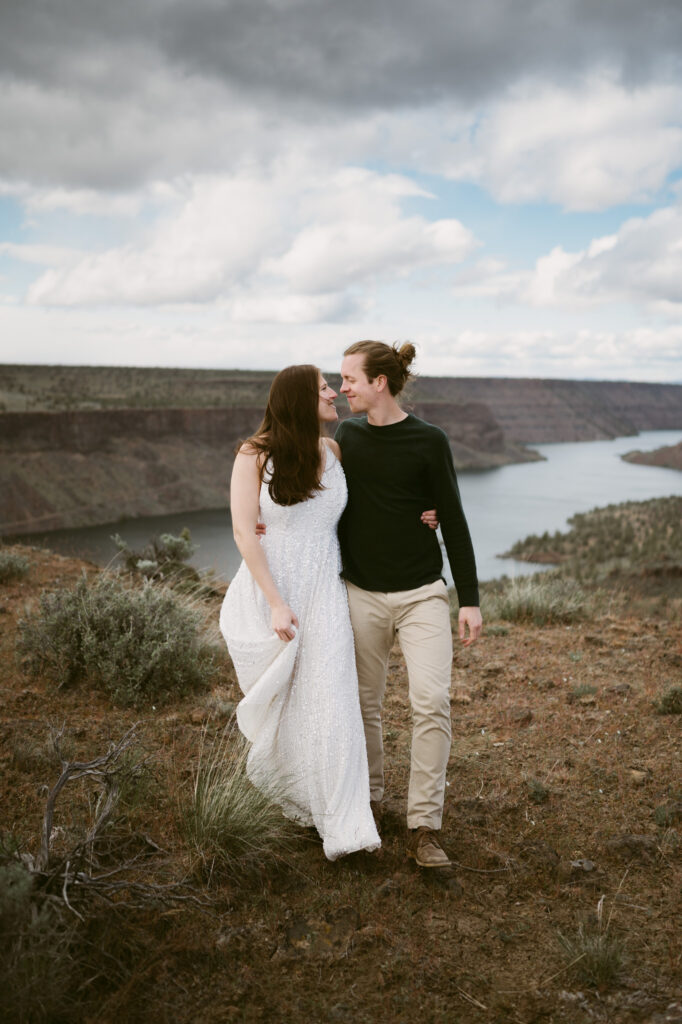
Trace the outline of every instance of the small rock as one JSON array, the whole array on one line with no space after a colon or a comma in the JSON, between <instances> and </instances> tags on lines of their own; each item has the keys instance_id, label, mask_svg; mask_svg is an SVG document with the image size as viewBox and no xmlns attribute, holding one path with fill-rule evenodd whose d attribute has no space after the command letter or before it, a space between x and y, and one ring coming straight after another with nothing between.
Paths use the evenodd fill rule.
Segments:
<instances>
[{"instance_id":1,"label":"small rock","mask_svg":"<svg viewBox=\"0 0 682 1024\"><path fill-rule=\"evenodd\" d=\"M633 785L640 786L647 780L649 773L645 770L635 768L631 768L629 771L631 781Z\"/></svg>"},{"instance_id":2,"label":"small rock","mask_svg":"<svg viewBox=\"0 0 682 1024\"><path fill-rule=\"evenodd\" d=\"M376 891L376 895L382 897L388 895L396 890L398 886L394 880L389 878L384 881L381 885L379 885Z\"/></svg>"},{"instance_id":3,"label":"small rock","mask_svg":"<svg viewBox=\"0 0 682 1024\"><path fill-rule=\"evenodd\" d=\"M569 862L573 872L590 872L594 870L595 866L593 862L588 859L580 859Z\"/></svg>"},{"instance_id":4,"label":"small rock","mask_svg":"<svg viewBox=\"0 0 682 1024\"><path fill-rule=\"evenodd\" d=\"M505 663L501 661L491 661L482 666L481 673L486 676L496 676L502 674L507 667Z\"/></svg>"},{"instance_id":5,"label":"small rock","mask_svg":"<svg viewBox=\"0 0 682 1024\"><path fill-rule=\"evenodd\" d=\"M206 709L194 709L190 714L190 721L194 724L202 724L206 717L207 713Z\"/></svg>"},{"instance_id":6,"label":"small rock","mask_svg":"<svg viewBox=\"0 0 682 1024\"><path fill-rule=\"evenodd\" d=\"M596 705L596 700L595 695L589 694L579 698L578 703L582 706L592 706Z\"/></svg>"}]
</instances>

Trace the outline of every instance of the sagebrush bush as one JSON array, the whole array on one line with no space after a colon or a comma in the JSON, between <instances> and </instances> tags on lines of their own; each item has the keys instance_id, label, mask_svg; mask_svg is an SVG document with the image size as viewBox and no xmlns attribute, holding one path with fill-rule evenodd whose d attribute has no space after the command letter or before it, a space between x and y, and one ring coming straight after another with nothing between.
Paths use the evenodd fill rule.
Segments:
<instances>
[{"instance_id":1,"label":"sagebrush bush","mask_svg":"<svg viewBox=\"0 0 682 1024\"><path fill-rule=\"evenodd\" d=\"M204 734L198 761L193 771L191 789L178 805L178 824L191 849L193 856L208 877L215 871L236 874L280 859L289 848L296 830L292 822L284 816L280 807L268 796L253 786L246 775L247 745L234 728L228 726L216 740L208 743ZM273 797L277 784L273 782Z\"/></svg>"},{"instance_id":2,"label":"sagebrush bush","mask_svg":"<svg viewBox=\"0 0 682 1024\"><path fill-rule=\"evenodd\" d=\"M167 588L149 583L137 588L126 587L116 575L103 574L91 583L82 577L75 587L41 595L39 612L20 622L18 648L27 670L33 674L43 674L62 687L82 680L104 689L116 703L138 706L167 701L206 686L218 668L219 649L208 642L202 632L203 617L199 611Z\"/></svg>"},{"instance_id":3,"label":"sagebrush bush","mask_svg":"<svg viewBox=\"0 0 682 1024\"><path fill-rule=\"evenodd\" d=\"M530 621L537 625L573 622L583 617L587 610L587 596L576 580L549 573L505 580L500 590L483 595L483 618L511 621Z\"/></svg>"},{"instance_id":4,"label":"sagebrush bush","mask_svg":"<svg viewBox=\"0 0 682 1024\"><path fill-rule=\"evenodd\" d=\"M6 583L16 579L22 578L29 572L30 564L26 558L11 551L0 551L0 583Z\"/></svg>"},{"instance_id":5,"label":"sagebrush bush","mask_svg":"<svg viewBox=\"0 0 682 1024\"><path fill-rule=\"evenodd\" d=\"M196 570L184 564L198 548L192 541L190 531L185 527L178 536L167 533L151 540L140 551L134 551L117 533L111 538L117 547L128 571L150 579L162 579L166 580L191 579L198 582L199 576Z\"/></svg>"}]
</instances>

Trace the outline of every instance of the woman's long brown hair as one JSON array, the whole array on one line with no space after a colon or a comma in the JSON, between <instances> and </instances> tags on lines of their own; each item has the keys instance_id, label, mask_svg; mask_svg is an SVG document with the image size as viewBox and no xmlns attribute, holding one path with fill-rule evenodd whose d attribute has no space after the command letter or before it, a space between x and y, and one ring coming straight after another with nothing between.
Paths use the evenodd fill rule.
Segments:
<instances>
[{"instance_id":1,"label":"woman's long brown hair","mask_svg":"<svg viewBox=\"0 0 682 1024\"><path fill-rule=\"evenodd\" d=\"M267 461L272 459L272 475L268 484L269 493L276 504L287 506L306 500L323 487L320 478L321 461L320 454L319 386L320 372L314 365L302 364L288 367L278 373L272 383L263 420L256 433L245 442L245 446L260 453L261 479Z\"/></svg>"}]
</instances>

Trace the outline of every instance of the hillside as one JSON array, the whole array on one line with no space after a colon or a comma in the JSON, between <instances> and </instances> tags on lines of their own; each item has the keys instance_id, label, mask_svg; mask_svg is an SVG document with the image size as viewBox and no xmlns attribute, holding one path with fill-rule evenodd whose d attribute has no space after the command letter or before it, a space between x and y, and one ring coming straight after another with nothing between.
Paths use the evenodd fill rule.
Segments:
<instances>
[{"instance_id":1,"label":"hillside","mask_svg":"<svg viewBox=\"0 0 682 1024\"><path fill-rule=\"evenodd\" d=\"M82 410L62 413L32 412L0 415L0 535L24 534L114 521L120 519L224 507L229 503L229 482L236 443L256 430L262 418L262 407L240 406L221 408L114 409L107 411ZM457 406L439 402L416 409L444 429L450 438L457 468L489 468L510 462L535 459L538 455L508 441L486 405L469 402Z\"/></svg>"},{"instance_id":2,"label":"hillside","mask_svg":"<svg viewBox=\"0 0 682 1024\"><path fill-rule=\"evenodd\" d=\"M264 372L86 367L4 366L0 367L0 435L0 536L20 535L152 515L222 507L229 501L229 481L235 445L259 425L273 373ZM404 407L440 427L448 434L457 469L485 469L538 458L527 443L593 440L653 429L682 429L682 386L607 382L419 377L410 388ZM339 398L340 416L349 415L346 402Z\"/></svg>"},{"instance_id":3,"label":"hillside","mask_svg":"<svg viewBox=\"0 0 682 1024\"><path fill-rule=\"evenodd\" d=\"M634 450L623 455L622 458L627 461L639 464L655 466L682 471L682 442L676 445L662 447L650 452L643 452L638 450Z\"/></svg>"},{"instance_id":4,"label":"hillside","mask_svg":"<svg viewBox=\"0 0 682 1024\"><path fill-rule=\"evenodd\" d=\"M31 563L27 576L1 586L3 698L0 720L0 770L4 778L0 870L20 872L13 849L27 860L38 853L47 790L62 772L46 723L61 727L60 747L68 763L100 757L137 722L135 740L122 765L120 800L93 852L119 887L112 902L55 876L46 913L43 888L15 889L13 927L4 933L5 946L25 945L12 973L5 975L0 1002L21 992L28 1020L99 1022L163 1020L173 1024L344 1022L348 1024L541 1024L663 1024L678 1021L682 989L679 924L681 803L679 706L663 700L680 682L680 597L654 591L641 571L608 591L585 589L581 609L561 610L543 627L512 611L495 617L485 595L486 634L474 648L456 650L452 696L453 739L442 841L455 863L454 870L428 876L405 860L404 818L411 727L405 662L397 644L392 653L384 716L388 794L380 852L328 863L312 832L299 830L286 849L253 850L229 871L208 869L183 832L184 810L199 761L229 727L239 694L229 660L204 692L138 710L117 706L86 680L59 688L44 675L26 676L15 656L17 621L36 610L39 592L71 588L84 571L92 582L102 574L92 566L26 547L11 550ZM55 871L97 820L104 791L89 779L67 783L55 803L51 863ZM215 631L219 595L203 605L208 629Z\"/></svg>"}]
</instances>

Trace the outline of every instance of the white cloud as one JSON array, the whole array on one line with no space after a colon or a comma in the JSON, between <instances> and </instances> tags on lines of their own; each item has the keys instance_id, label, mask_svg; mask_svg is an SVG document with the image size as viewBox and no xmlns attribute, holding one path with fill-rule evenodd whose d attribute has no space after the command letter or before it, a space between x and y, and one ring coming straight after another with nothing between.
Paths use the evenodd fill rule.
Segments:
<instances>
[{"instance_id":1,"label":"white cloud","mask_svg":"<svg viewBox=\"0 0 682 1024\"><path fill-rule=\"evenodd\" d=\"M558 246L538 259L532 271L516 271L497 262L482 261L469 271L458 276L455 281L455 292L459 295L525 304L534 307L580 308L585 309L607 304L627 304L641 307L650 312L679 317L682 301L682 205L655 210L648 218L634 218L625 222L615 234L594 239L585 250L569 252Z\"/></svg>"},{"instance_id":2,"label":"white cloud","mask_svg":"<svg viewBox=\"0 0 682 1024\"><path fill-rule=\"evenodd\" d=\"M548 80L532 79L516 86L471 117L465 131L456 130L452 144L440 144L439 170L453 178L483 184L501 202L526 203L540 201L553 201L571 210L597 210L628 202L649 200L664 185L667 175L682 162L682 87L677 83L653 83L631 90L606 75L594 75L565 88Z\"/></svg>"},{"instance_id":3,"label":"white cloud","mask_svg":"<svg viewBox=\"0 0 682 1024\"><path fill-rule=\"evenodd\" d=\"M82 259L84 255L82 251L70 249L61 246L42 244L23 244L0 242L0 253L4 253L13 259L25 263L46 266L70 266Z\"/></svg>"},{"instance_id":4,"label":"white cloud","mask_svg":"<svg viewBox=\"0 0 682 1024\"><path fill-rule=\"evenodd\" d=\"M426 194L406 178L351 167L330 176L320 164L307 165L299 161L279 168L271 178L262 174L194 179L187 184L185 195L153 226L146 241L87 255L73 266L49 268L29 289L28 301L40 305L156 305L224 301L238 319L304 320L344 315L350 300L345 294L350 287L365 290L374 282L421 268L461 261L476 243L471 232L455 219L431 222L401 213L401 198Z\"/></svg>"}]
</instances>

